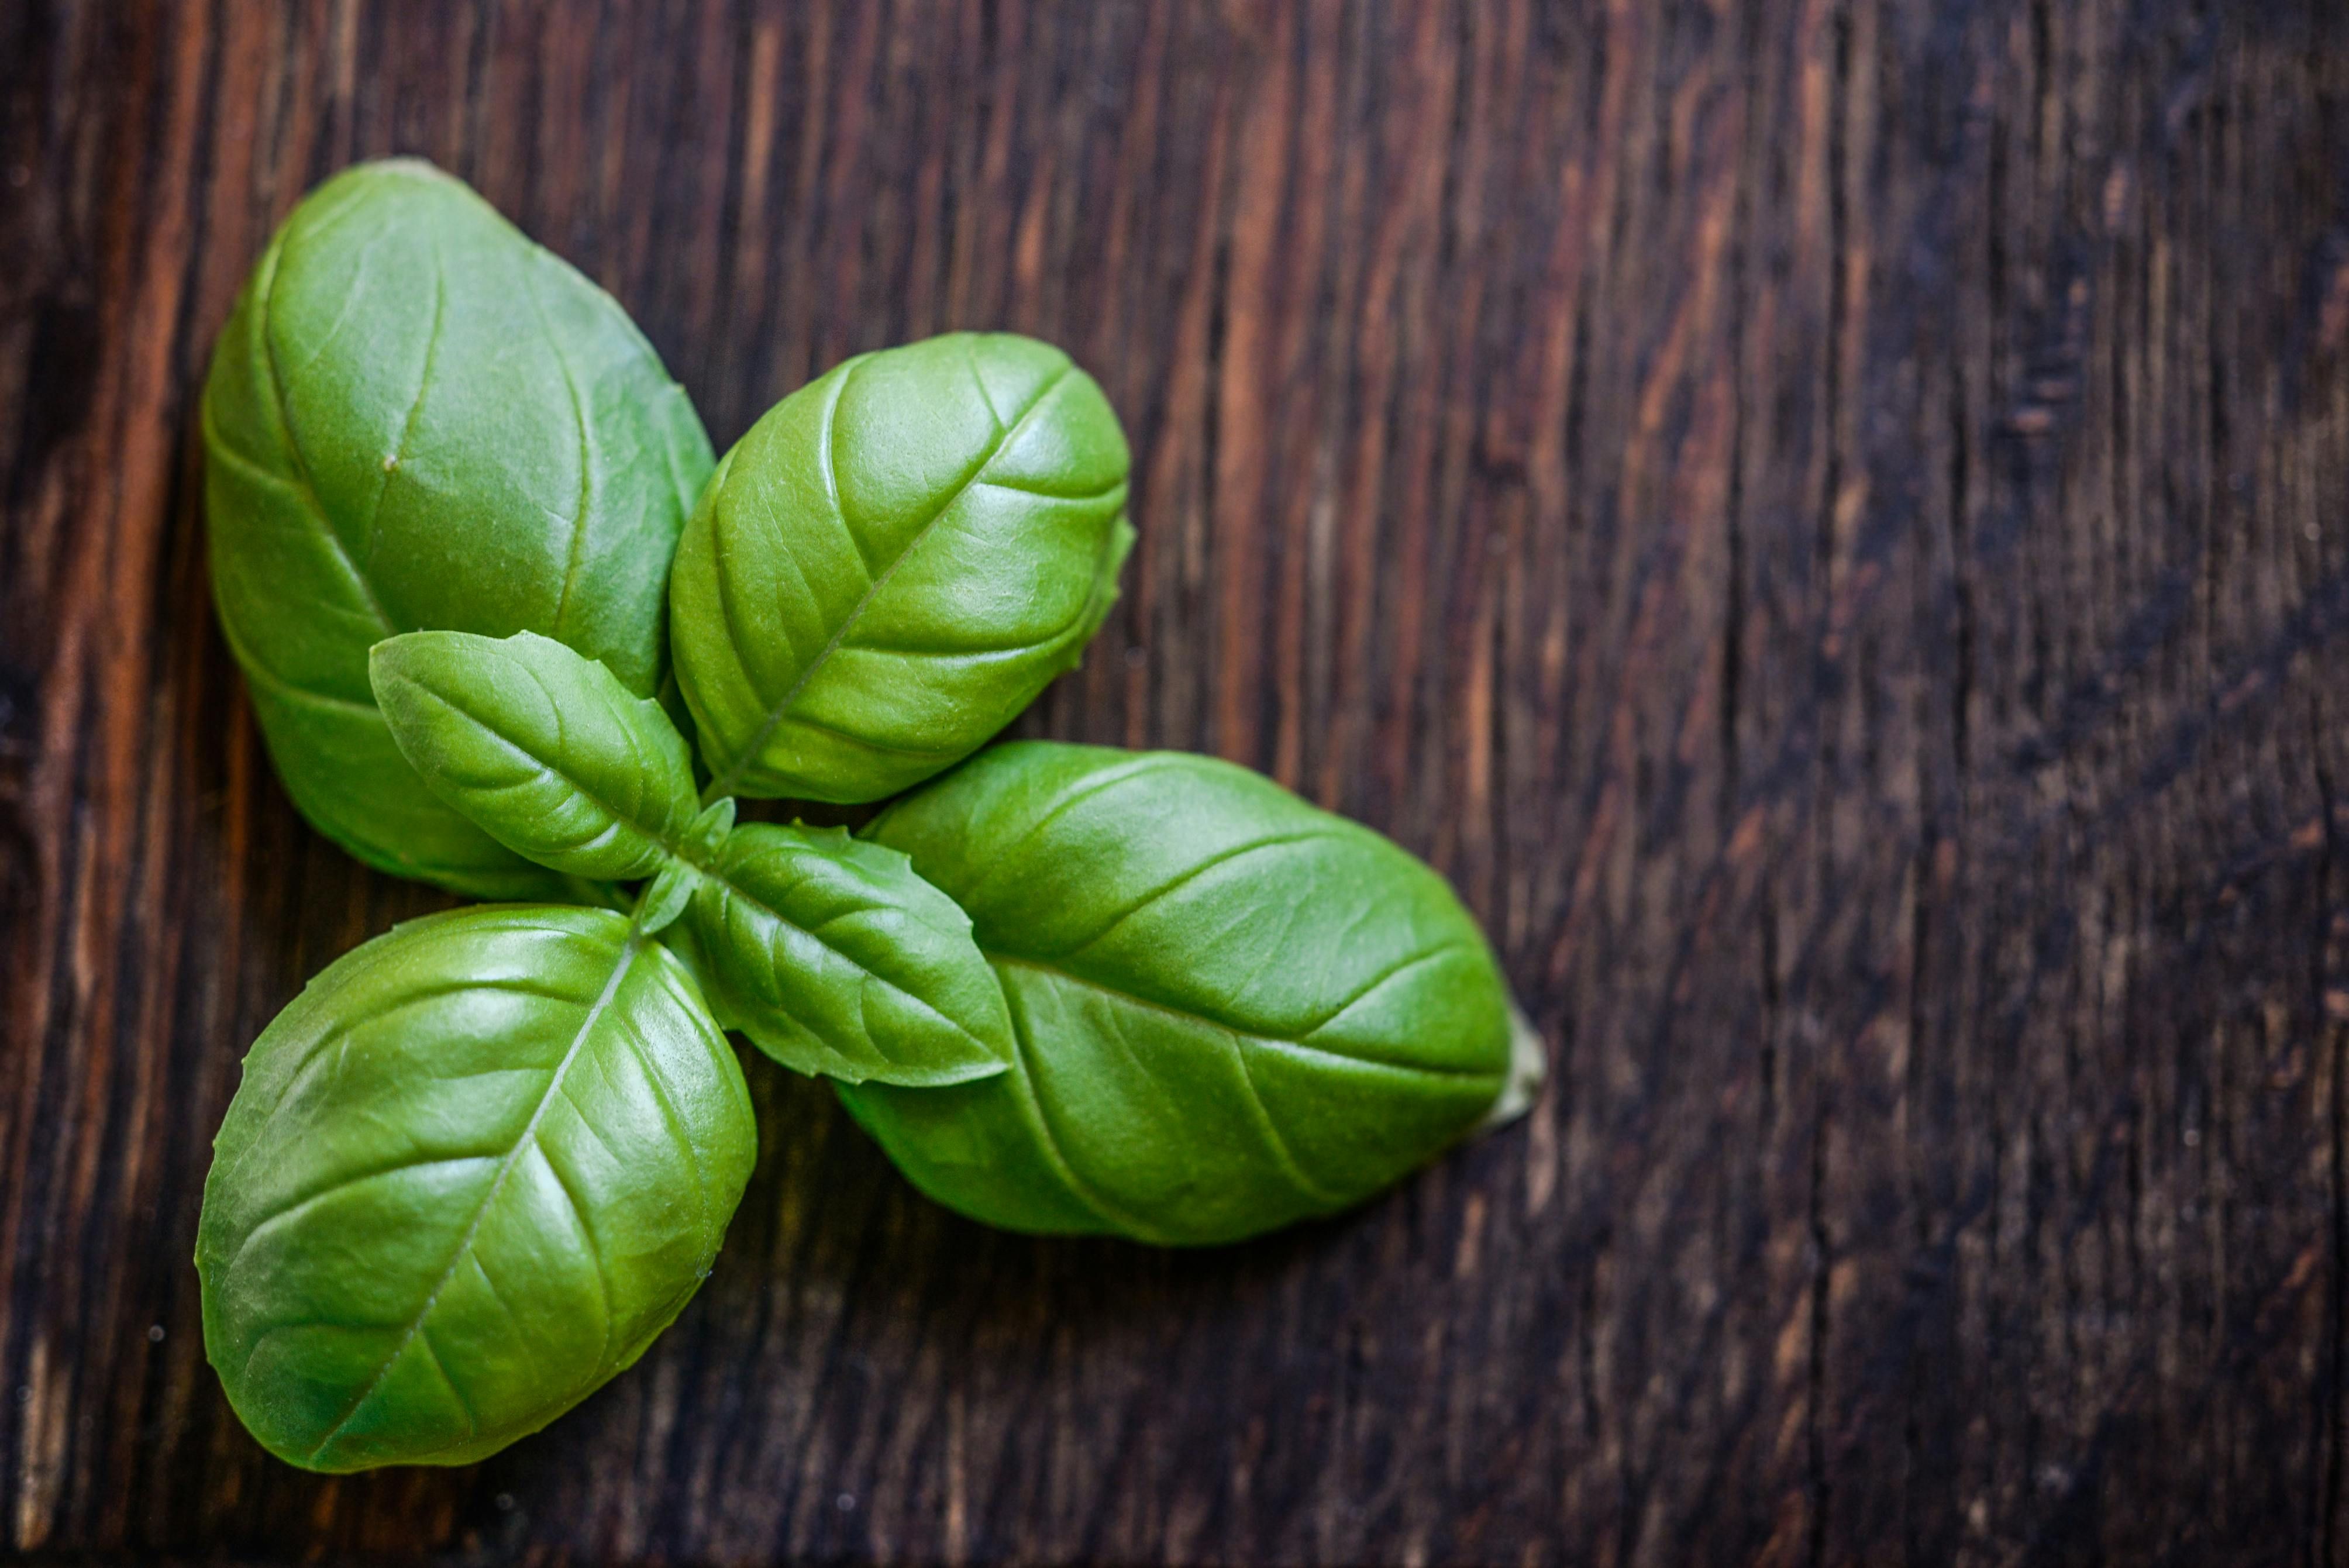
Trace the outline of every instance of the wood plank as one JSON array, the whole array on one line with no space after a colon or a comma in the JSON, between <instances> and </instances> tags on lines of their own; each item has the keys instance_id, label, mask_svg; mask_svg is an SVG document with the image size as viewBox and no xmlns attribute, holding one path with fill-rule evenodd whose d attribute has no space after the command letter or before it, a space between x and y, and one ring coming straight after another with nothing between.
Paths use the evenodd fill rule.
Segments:
<instances>
[{"instance_id":1,"label":"wood plank","mask_svg":"<svg viewBox=\"0 0 2349 1568\"><path fill-rule=\"evenodd\" d=\"M107 1555L1439 1563L2347 1563L2343 1393L2349 1292L2349 13L2331 0L1529 0L1159 4L1016 0L22 3L0 23L0 1552ZM212 337L265 235L310 184L347 161L398 150L441 161L618 295L728 443L773 400L846 354L955 326L1010 326L1063 341L1100 377L1134 438L1138 546L1102 640L1019 731L1233 756L1430 855L1485 920L1553 1051L1553 1088L1531 1117L1342 1220L1196 1255L995 1234L919 1201L816 1086L751 1062L762 1158L715 1275L643 1364L550 1430L476 1468L321 1480L270 1461L236 1425L202 1357L191 1249L202 1174L244 1044L325 961L442 897L364 872L302 827L274 780L208 603L192 409Z\"/></svg>"}]
</instances>

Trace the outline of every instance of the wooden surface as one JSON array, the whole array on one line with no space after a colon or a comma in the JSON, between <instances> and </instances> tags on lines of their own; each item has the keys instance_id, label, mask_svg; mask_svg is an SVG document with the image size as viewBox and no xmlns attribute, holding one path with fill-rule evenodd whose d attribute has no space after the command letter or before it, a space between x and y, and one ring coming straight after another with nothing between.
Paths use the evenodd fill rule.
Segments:
<instances>
[{"instance_id":1,"label":"wooden surface","mask_svg":"<svg viewBox=\"0 0 2349 1568\"><path fill-rule=\"evenodd\" d=\"M2349 1562L2349 10L2333 0L1480 0L1480 4L150 5L11 0L0 14L0 1554L1225 1562L2286 1563ZM816 1087L753 1061L762 1159L713 1278L645 1363L546 1433L476 1469L320 1480L269 1461L234 1423L202 1357L191 1248L208 1146L252 1035L329 957L441 899L363 872L300 825L272 779L207 602L192 400L212 334L274 221L343 162L399 150L441 160L621 298L728 443L770 402L847 353L956 326L1011 326L1059 339L1101 377L1135 438L1139 546L1102 640L1023 731L1216 751L1261 767L1431 856L1487 921L1554 1053L1554 1088L1532 1117L1344 1220L1206 1254L1012 1239L919 1202Z\"/></svg>"}]
</instances>

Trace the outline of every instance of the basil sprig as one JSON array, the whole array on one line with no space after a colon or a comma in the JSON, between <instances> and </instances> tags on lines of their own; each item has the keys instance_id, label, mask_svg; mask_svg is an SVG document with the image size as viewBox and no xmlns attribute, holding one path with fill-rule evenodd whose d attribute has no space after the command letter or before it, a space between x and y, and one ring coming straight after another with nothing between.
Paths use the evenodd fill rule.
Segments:
<instances>
[{"instance_id":1,"label":"basil sprig","mask_svg":"<svg viewBox=\"0 0 2349 1568\"><path fill-rule=\"evenodd\" d=\"M273 1453L317 1470L476 1460L554 1418L636 1358L708 1274L755 1159L755 1130L730 1028L790 1069L823 1076L916 1186L963 1214L1014 1229L1185 1244L1223 1243L1357 1203L1478 1126L1522 1110L1540 1062L1484 936L1439 875L1393 844L1227 762L1025 741L979 749L1079 656L1107 614L1129 544L1127 444L1102 389L1056 348L1010 335L952 335L849 360L780 403L715 466L697 417L617 305L437 170L402 160L347 170L303 201L264 253L218 343L203 407L213 569L222 621L282 779L304 815L373 866L510 903L400 924L328 966L254 1042L207 1180L199 1241L207 1350L240 1417ZM893 802L861 831L738 820L737 797Z\"/></svg>"}]
</instances>

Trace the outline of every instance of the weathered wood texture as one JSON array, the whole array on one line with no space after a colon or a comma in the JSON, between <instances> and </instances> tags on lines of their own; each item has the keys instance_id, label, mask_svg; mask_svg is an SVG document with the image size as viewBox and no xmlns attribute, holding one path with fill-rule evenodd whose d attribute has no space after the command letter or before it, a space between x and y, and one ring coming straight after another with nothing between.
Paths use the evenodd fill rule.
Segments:
<instances>
[{"instance_id":1,"label":"weathered wood texture","mask_svg":"<svg viewBox=\"0 0 2349 1568\"><path fill-rule=\"evenodd\" d=\"M2335 0L1486 0L1460 4L10 4L0 38L0 1551L571 1558L1875 1563L2349 1562L2343 1339L2349 1285L2349 10ZM475 1470L319 1480L270 1462L237 1427L202 1357L191 1251L208 1146L251 1036L330 956L440 900L362 871L303 828L274 783L207 604L191 405L212 335L274 222L337 165L396 149L438 159L615 292L730 441L771 401L846 353L957 325L1009 325L1061 340L1100 375L1135 437L1140 547L1102 643L1021 727L1031 733L1210 749L1257 765L1433 857L1486 919L1554 1049L1554 1090L1532 1117L1345 1220L1210 1254L1022 1241L957 1222L914 1197L817 1088L753 1062L763 1157L715 1276L645 1364L549 1432Z\"/></svg>"}]
</instances>

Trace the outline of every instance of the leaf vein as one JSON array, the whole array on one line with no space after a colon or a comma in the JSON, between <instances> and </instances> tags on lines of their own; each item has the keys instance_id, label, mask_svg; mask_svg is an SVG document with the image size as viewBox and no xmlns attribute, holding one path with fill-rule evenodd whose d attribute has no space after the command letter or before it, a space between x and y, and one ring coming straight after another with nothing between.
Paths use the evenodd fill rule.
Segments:
<instances>
[{"instance_id":1,"label":"leaf vein","mask_svg":"<svg viewBox=\"0 0 2349 1568\"><path fill-rule=\"evenodd\" d=\"M387 635L395 634L399 629L384 609L373 588L328 519L293 424L287 393L270 326L275 287L283 270L281 251L272 267L257 314L257 331L261 340L273 407L295 469L299 487L322 533Z\"/></svg>"},{"instance_id":2,"label":"leaf vein","mask_svg":"<svg viewBox=\"0 0 2349 1568\"><path fill-rule=\"evenodd\" d=\"M1255 1077L1247 1047L1235 1036L1234 1051L1241 1070L1242 1079L1277 1163L1309 1200L1328 1208L1343 1203L1344 1196L1323 1187L1308 1175L1281 1132Z\"/></svg>"},{"instance_id":3,"label":"leaf vein","mask_svg":"<svg viewBox=\"0 0 2349 1568\"><path fill-rule=\"evenodd\" d=\"M1025 968L1076 985L1134 1006L1171 1016L1185 1023L1224 1032L1243 1042L1350 1066L1439 1078L1498 1078L1503 1075L1495 1071L1389 1062L1359 1057L1296 1038L1244 1031L1177 1005L1115 986L1043 960L988 951L988 959L997 965Z\"/></svg>"},{"instance_id":4,"label":"leaf vein","mask_svg":"<svg viewBox=\"0 0 2349 1568\"><path fill-rule=\"evenodd\" d=\"M1252 853L1285 846L1324 840L1342 840L1342 833L1328 828L1314 828L1274 834L1226 848L1189 867L1166 882L1147 891L1114 911L1095 933L1065 952L1071 956L1101 944L1119 926L1163 899L1221 866Z\"/></svg>"},{"instance_id":5,"label":"leaf vein","mask_svg":"<svg viewBox=\"0 0 2349 1568\"><path fill-rule=\"evenodd\" d=\"M1362 1000L1402 974L1419 965L1472 947L1471 941L1462 939L1409 954L1378 973L1342 1001L1329 1010L1312 1025L1300 1032L1299 1043L1330 1026Z\"/></svg>"},{"instance_id":6,"label":"leaf vein","mask_svg":"<svg viewBox=\"0 0 2349 1568\"><path fill-rule=\"evenodd\" d=\"M1123 478L1099 490L1081 492L1061 492L1031 485L1017 483L1008 480L982 478L976 482L982 486L1025 495L1034 499L1080 505L1100 502L1126 490L1130 481Z\"/></svg>"},{"instance_id":7,"label":"leaf vein","mask_svg":"<svg viewBox=\"0 0 2349 1568\"><path fill-rule=\"evenodd\" d=\"M537 1157L554 1178L581 1233L586 1253L593 1264L599 1293L602 1337L594 1367L598 1371L607 1364L615 1323L610 1282L603 1255L586 1209L564 1171L543 1144L536 1145ZM575 1101L569 1101L576 1116L579 1109ZM597 1373L591 1370L591 1380Z\"/></svg>"},{"instance_id":8,"label":"leaf vein","mask_svg":"<svg viewBox=\"0 0 2349 1568\"><path fill-rule=\"evenodd\" d=\"M560 1089L563 1080L605 1013L610 1008L645 939L633 928L622 943L612 974L599 995L588 1007L580 1026L529 1119L499 1166L439 1280L435 1283L405 1335L308 1456L313 1466L378 1389L409 1344L424 1326L441 1294L470 1251L490 1210L526 1149L535 1147L540 1124Z\"/></svg>"},{"instance_id":9,"label":"leaf vein","mask_svg":"<svg viewBox=\"0 0 2349 1568\"><path fill-rule=\"evenodd\" d=\"M901 746L873 739L835 725L801 714L792 716L789 722L795 726L830 735L852 744L882 753L919 758L949 758L959 754L960 748L931 748Z\"/></svg>"},{"instance_id":10,"label":"leaf vein","mask_svg":"<svg viewBox=\"0 0 2349 1568\"><path fill-rule=\"evenodd\" d=\"M292 1221L313 1207L358 1186L440 1166L473 1163L496 1158L492 1153L438 1155L419 1159L404 1160L393 1165L344 1176L296 1198L255 1222L238 1243L223 1267L232 1270L263 1234Z\"/></svg>"},{"instance_id":11,"label":"leaf vein","mask_svg":"<svg viewBox=\"0 0 2349 1568\"><path fill-rule=\"evenodd\" d=\"M1100 1218L1143 1239L1164 1243L1166 1234L1154 1225L1127 1212L1092 1190L1091 1183L1081 1178L1061 1140L1036 1082L1030 1062L1027 1026L1023 1009L1007 987L1018 1082L1040 1132L1040 1148L1072 1196Z\"/></svg>"},{"instance_id":12,"label":"leaf vein","mask_svg":"<svg viewBox=\"0 0 2349 1568\"><path fill-rule=\"evenodd\" d=\"M446 278L436 239L434 248L435 307L417 391L407 411L394 451L383 465L383 475L368 511L365 532L367 560L372 565L378 546L380 510L391 484L405 459L424 400L428 395L443 332L446 303Z\"/></svg>"},{"instance_id":13,"label":"leaf vein","mask_svg":"<svg viewBox=\"0 0 2349 1568\"><path fill-rule=\"evenodd\" d=\"M999 872L1025 859L1021 852L1052 823L1088 800L1132 779L1185 763L1187 758L1146 754L1123 761L1092 775L1043 814L1009 845L999 851L978 878L967 888L959 902L966 910L975 910L978 903L978 893Z\"/></svg>"},{"instance_id":14,"label":"leaf vein","mask_svg":"<svg viewBox=\"0 0 2349 1568\"><path fill-rule=\"evenodd\" d=\"M841 958L864 978L905 997L910 1004L933 1017L992 1059L995 1054L971 1030L911 990L886 976L844 949L825 939L818 931L792 919L735 878L736 868L721 861L706 872L734 902L780 925L796 932ZM752 936L767 953L771 965L777 962L774 942L761 933ZM874 1049L886 1061L894 1059L874 1039ZM779 1001L774 1006L777 1012L789 1012Z\"/></svg>"},{"instance_id":15,"label":"leaf vein","mask_svg":"<svg viewBox=\"0 0 2349 1568\"><path fill-rule=\"evenodd\" d=\"M1040 390L1009 431L1002 433L964 480L951 488L899 552L878 575L847 614L826 644L804 667L774 706L740 755L703 793L707 800L729 795L771 739L792 707L895 574L918 550L926 538L999 452L1074 367L1066 364Z\"/></svg>"},{"instance_id":16,"label":"leaf vein","mask_svg":"<svg viewBox=\"0 0 2349 1568\"><path fill-rule=\"evenodd\" d=\"M470 1398L450 1372L437 1348L428 1328L418 1336L419 1342L455 1398L467 1419L470 1435L479 1436L482 1429L479 1417Z\"/></svg>"},{"instance_id":17,"label":"leaf vein","mask_svg":"<svg viewBox=\"0 0 2349 1568\"><path fill-rule=\"evenodd\" d=\"M557 598L552 628L558 640L569 641L563 634L567 607L584 562L584 546L594 494L591 420L568 357L546 314L536 279L551 257L550 253L534 248L524 290L530 296L536 317L565 384L578 434L580 474L579 490L568 543L565 570Z\"/></svg>"},{"instance_id":18,"label":"leaf vein","mask_svg":"<svg viewBox=\"0 0 2349 1568\"><path fill-rule=\"evenodd\" d=\"M630 1052L634 1056L669 1127L685 1150L695 1177L698 1197L697 1211L706 1230L710 1212L708 1180L701 1151L694 1140L688 1125L653 1064L637 1030L630 1021L623 1018L623 1037Z\"/></svg>"}]
</instances>

